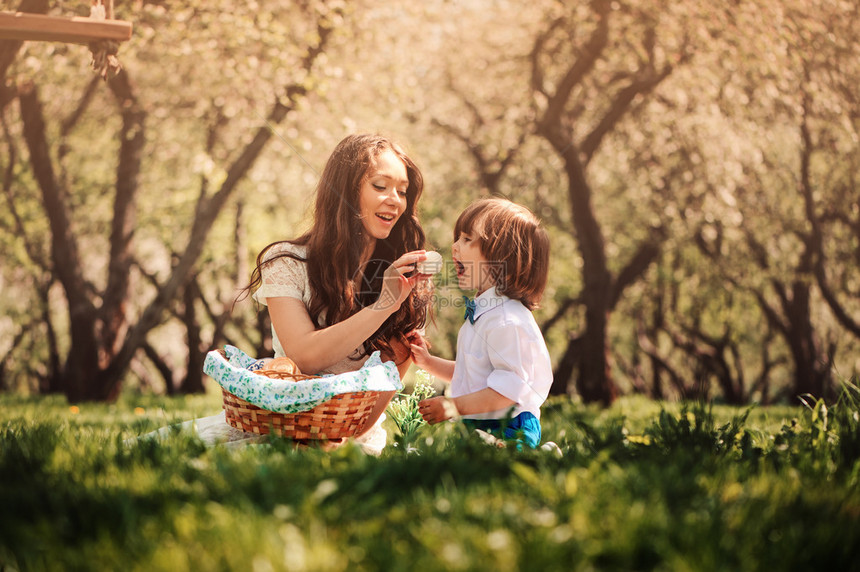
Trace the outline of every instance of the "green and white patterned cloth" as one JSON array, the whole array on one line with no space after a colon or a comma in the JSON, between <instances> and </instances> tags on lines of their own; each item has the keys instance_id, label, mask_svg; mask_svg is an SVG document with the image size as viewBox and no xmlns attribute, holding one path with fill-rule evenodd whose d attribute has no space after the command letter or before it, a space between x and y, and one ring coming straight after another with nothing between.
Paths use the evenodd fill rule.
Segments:
<instances>
[{"instance_id":1,"label":"green and white patterned cloth","mask_svg":"<svg viewBox=\"0 0 860 572\"><path fill-rule=\"evenodd\" d=\"M217 351L208 352L202 370L232 394L261 408L275 412L288 414L309 410L339 394L367 391L399 391L403 387L396 367L393 361L382 362L379 351L374 352L357 371L298 381L272 379L253 372L248 369L256 360L235 347L228 345L224 347L227 359Z\"/></svg>"}]
</instances>

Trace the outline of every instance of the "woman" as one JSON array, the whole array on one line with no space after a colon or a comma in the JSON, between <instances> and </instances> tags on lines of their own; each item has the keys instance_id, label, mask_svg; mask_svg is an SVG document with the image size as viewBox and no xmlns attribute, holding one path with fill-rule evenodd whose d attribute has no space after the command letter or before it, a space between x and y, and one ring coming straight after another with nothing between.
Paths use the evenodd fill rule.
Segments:
<instances>
[{"instance_id":1,"label":"woman","mask_svg":"<svg viewBox=\"0 0 860 572\"><path fill-rule=\"evenodd\" d=\"M337 374L358 370L373 351L379 350L384 360L394 360L402 377L412 361L408 339L425 325L431 283L415 270L416 263L425 260L424 235L414 209L424 187L421 172L396 142L378 135L360 134L348 136L339 143L328 160L317 187L314 217L310 230L297 239L272 243L259 254L254 272L242 296L254 290L254 299L267 306L271 317L275 357L290 357L304 374ZM183 424L183 428L194 428L203 442L236 444L260 441L260 437L228 426L223 413ZM365 451L376 453L385 446L386 436L381 427L381 417L394 391L382 394L366 425L368 430L356 439ZM172 433L169 427L150 434L161 438Z\"/></svg>"},{"instance_id":2,"label":"woman","mask_svg":"<svg viewBox=\"0 0 860 572\"><path fill-rule=\"evenodd\" d=\"M256 289L254 299L268 307L272 324L275 356L289 356L304 373L340 373L357 369L372 351L381 350L384 356L395 360L402 375L408 367L410 354L407 335L425 325L428 296L415 291L414 286L423 277L414 273L415 264L425 259L424 234L414 211L423 188L423 179L418 168L396 143L382 136L361 134L349 136L338 144L327 163L318 183L313 223L309 231L295 240L275 242L260 252L248 291Z\"/></svg>"},{"instance_id":3,"label":"woman","mask_svg":"<svg viewBox=\"0 0 860 572\"><path fill-rule=\"evenodd\" d=\"M286 356L292 359L303 373L339 373L357 370L374 350L380 350L384 359L394 360L402 377L412 361L407 337L424 327L429 299L429 281L415 271L415 264L426 259L424 235L414 210L424 187L421 172L396 142L378 135L359 134L348 136L336 146L325 167L317 187L312 228L297 239L273 243L262 250L246 291L255 290L254 299L268 307L272 325L275 357ZM393 395L392 391L382 397L372 414L368 428L379 418Z\"/></svg>"}]
</instances>

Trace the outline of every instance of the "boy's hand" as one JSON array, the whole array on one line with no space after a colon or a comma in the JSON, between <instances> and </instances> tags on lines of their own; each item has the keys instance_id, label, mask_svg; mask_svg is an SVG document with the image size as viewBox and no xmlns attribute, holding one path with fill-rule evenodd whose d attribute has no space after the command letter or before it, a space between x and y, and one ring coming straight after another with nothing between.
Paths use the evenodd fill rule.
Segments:
<instances>
[{"instance_id":1,"label":"boy's hand","mask_svg":"<svg viewBox=\"0 0 860 572\"><path fill-rule=\"evenodd\" d=\"M428 350L428 345L425 339L415 331L406 336L410 344L410 347L413 361L418 368L427 369L430 358L432 357Z\"/></svg>"},{"instance_id":2,"label":"boy's hand","mask_svg":"<svg viewBox=\"0 0 860 572\"><path fill-rule=\"evenodd\" d=\"M438 396L419 401L419 412L424 420L431 425L453 418L459 417L459 413L452 399L442 396Z\"/></svg>"}]
</instances>

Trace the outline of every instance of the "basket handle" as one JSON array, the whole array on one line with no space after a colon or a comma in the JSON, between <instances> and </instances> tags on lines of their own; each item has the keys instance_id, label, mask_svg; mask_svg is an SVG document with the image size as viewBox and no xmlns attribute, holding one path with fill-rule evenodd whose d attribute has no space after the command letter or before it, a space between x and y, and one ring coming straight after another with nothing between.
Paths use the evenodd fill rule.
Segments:
<instances>
[{"instance_id":1,"label":"basket handle","mask_svg":"<svg viewBox=\"0 0 860 572\"><path fill-rule=\"evenodd\" d=\"M297 373L292 373L268 369L262 369L254 372L253 373L265 376L270 378L283 380L286 379L290 379L295 382L322 377L317 375L312 375Z\"/></svg>"}]
</instances>

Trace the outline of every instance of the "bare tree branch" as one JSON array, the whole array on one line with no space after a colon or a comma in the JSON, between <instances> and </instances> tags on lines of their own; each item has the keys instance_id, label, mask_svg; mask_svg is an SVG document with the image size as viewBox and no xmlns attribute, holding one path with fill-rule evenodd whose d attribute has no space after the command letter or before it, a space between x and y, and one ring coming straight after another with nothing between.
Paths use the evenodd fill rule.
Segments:
<instances>
[{"instance_id":1,"label":"bare tree branch","mask_svg":"<svg viewBox=\"0 0 860 572\"><path fill-rule=\"evenodd\" d=\"M672 66L666 66L659 74L648 68L636 78L625 88L618 93L608 110L597 124L585 138L580 145L580 150L584 157L584 162L588 164L606 135L612 132L618 122L626 113L637 96L649 93L671 74Z\"/></svg>"},{"instance_id":2,"label":"bare tree branch","mask_svg":"<svg viewBox=\"0 0 860 572\"><path fill-rule=\"evenodd\" d=\"M83 95L79 98L74 110L61 122L60 131L60 137L64 138L70 134L81 118L91 103L96 92L102 81L99 76L93 76L85 88Z\"/></svg>"},{"instance_id":3,"label":"bare tree branch","mask_svg":"<svg viewBox=\"0 0 860 572\"><path fill-rule=\"evenodd\" d=\"M0 109L0 123L2 127L8 153L8 163L4 172L3 191L9 212L12 217L15 235L22 241L25 253L32 263L44 272L50 272L50 266L44 254L31 239L30 235L26 230L24 223L16 204L12 188L15 174L15 167L18 155L17 147L11 135L4 113Z\"/></svg>"},{"instance_id":4,"label":"bare tree branch","mask_svg":"<svg viewBox=\"0 0 860 572\"><path fill-rule=\"evenodd\" d=\"M554 20L544 32L538 35L535 41L531 52L529 56L531 63L531 72L530 83L533 91L549 98L549 95L545 83L543 69L540 62L540 57L545 51L545 47L548 40L556 30L566 23L567 19L562 17Z\"/></svg>"},{"instance_id":5,"label":"bare tree branch","mask_svg":"<svg viewBox=\"0 0 860 572\"><path fill-rule=\"evenodd\" d=\"M662 243L665 239L665 231L661 228L654 228L650 240L644 241L612 282L609 306L610 310L614 309L619 301L625 289L634 283L645 273L648 268L659 256L662 250Z\"/></svg>"},{"instance_id":6,"label":"bare tree branch","mask_svg":"<svg viewBox=\"0 0 860 572\"><path fill-rule=\"evenodd\" d=\"M130 286L131 268L134 261L134 255L131 247L136 226L136 201L145 137L144 124L146 113L139 103L127 71L122 69L117 75L109 79L107 83L117 102L122 119L120 134L119 161L116 174L115 193L111 226L107 285L102 298L101 318L105 325L103 329L104 344L111 354L115 353L124 336L127 325L126 303Z\"/></svg>"},{"instance_id":7,"label":"bare tree branch","mask_svg":"<svg viewBox=\"0 0 860 572\"><path fill-rule=\"evenodd\" d=\"M54 269L69 298L69 303L73 308L72 312L92 312L94 308L86 293L87 289L83 278L77 270L81 267L78 247L69 216L65 190L60 187L56 179L51 155L46 136L46 128L41 105L35 84L29 83L19 88L19 99L25 139L30 153L30 161L33 173L42 192L42 196L51 229L52 253Z\"/></svg>"},{"instance_id":8,"label":"bare tree branch","mask_svg":"<svg viewBox=\"0 0 860 572\"><path fill-rule=\"evenodd\" d=\"M143 352L149 360L160 374L165 383L166 393L171 396L176 393L176 387L173 370L150 344L147 342L142 345Z\"/></svg>"},{"instance_id":9,"label":"bare tree branch","mask_svg":"<svg viewBox=\"0 0 860 572\"><path fill-rule=\"evenodd\" d=\"M545 321L541 327L541 331L545 333L549 331L559 320L561 320L574 305L581 303L581 299L572 297L567 297L562 302L554 314L550 318Z\"/></svg>"},{"instance_id":10,"label":"bare tree branch","mask_svg":"<svg viewBox=\"0 0 860 572\"><path fill-rule=\"evenodd\" d=\"M567 71L559 82L554 94L549 97L547 109L540 121L540 130L550 129L552 124L559 124L565 107L566 107L573 89L578 85L589 71L593 68L608 42L609 22L609 15L611 8L611 0L595 0L590 4L597 18L597 24L585 46L574 63Z\"/></svg>"},{"instance_id":11,"label":"bare tree branch","mask_svg":"<svg viewBox=\"0 0 860 572\"><path fill-rule=\"evenodd\" d=\"M664 358L660 356L657 348L640 326L637 337L639 348L662 370L669 374L672 384L681 395L682 397L686 397L689 391L684 381L684 377Z\"/></svg>"}]
</instances>

